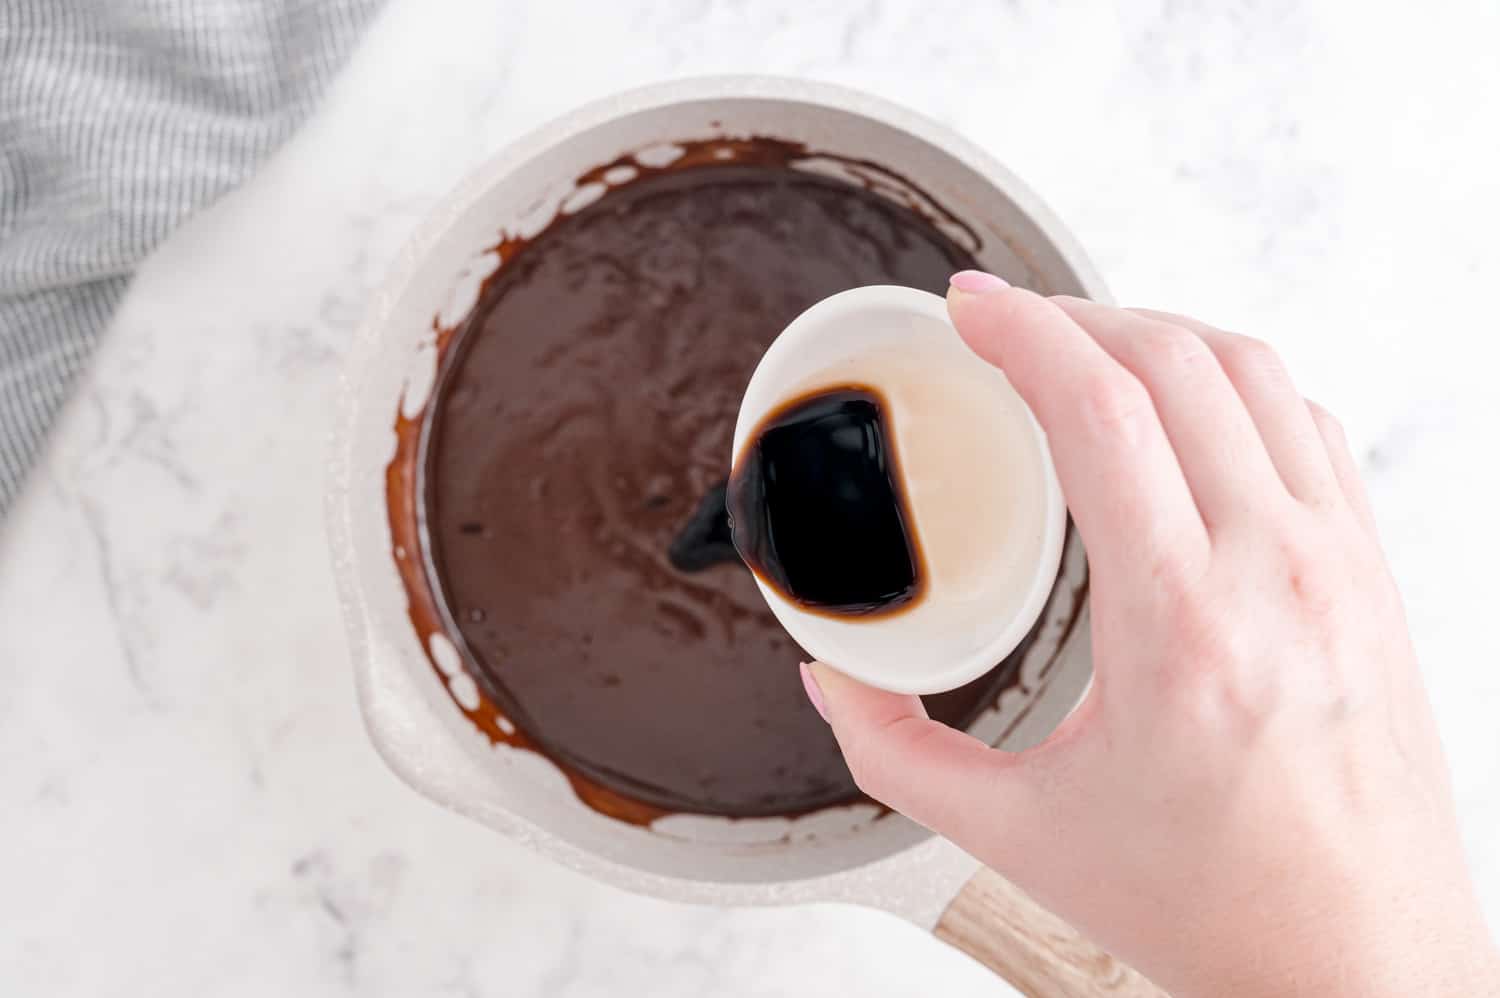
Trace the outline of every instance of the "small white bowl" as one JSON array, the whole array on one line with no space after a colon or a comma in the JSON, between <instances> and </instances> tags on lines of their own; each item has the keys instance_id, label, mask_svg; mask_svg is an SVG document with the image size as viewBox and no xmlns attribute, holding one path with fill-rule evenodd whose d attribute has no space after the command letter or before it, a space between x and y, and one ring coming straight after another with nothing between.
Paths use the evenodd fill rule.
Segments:
<instances>
[{"instance_id":1,"label":"small white bowl","mask_svg":"<svg viewBox=\"0 0 1500 998\"><path fill-rule=\"evenodd\" d=\"M839 615L804 608L756 575L757 584L778 620L810 655L864 682L897 693L930 694L956 688L986 673L1018 646L1038 618L1056 580L1066 529L1066 509L1042 429L1001 372L970 351L951 324L943 298L924 291L898 286L870 286L843 292L817 303L792 322L771 345L752 376L739 411L732 450L737 461L765 415L792 398L851 383L876 389L884 400L905 494L924 559L924 591L912 605L880 615Z\"/></svg>"}]
</instances>

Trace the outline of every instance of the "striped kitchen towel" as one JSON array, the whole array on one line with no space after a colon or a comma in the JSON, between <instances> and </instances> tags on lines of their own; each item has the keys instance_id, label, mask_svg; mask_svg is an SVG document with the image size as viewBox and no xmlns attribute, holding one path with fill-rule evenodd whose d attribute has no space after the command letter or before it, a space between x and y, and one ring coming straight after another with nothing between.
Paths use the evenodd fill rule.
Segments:
<instances>
[{"instance_id":1,"label":"striped kitchen towel","mask_svg":"<svg viewBox=\"0 0 1500 998\"><path fill-rule=\"evenodd\" d=\"M191 213L236 186L297 127L381 0L0 0L0 517L10 506L52 420L141 259Z\"/></svg>"}]
</instances>

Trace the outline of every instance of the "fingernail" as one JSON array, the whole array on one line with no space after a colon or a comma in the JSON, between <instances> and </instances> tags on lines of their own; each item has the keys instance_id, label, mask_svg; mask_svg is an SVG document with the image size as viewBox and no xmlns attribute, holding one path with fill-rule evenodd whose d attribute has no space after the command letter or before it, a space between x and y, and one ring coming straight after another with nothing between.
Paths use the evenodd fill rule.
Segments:
<instances>
[{"instance_id":1,"label":"fingernail","mask_svg":"<svg viewBox=\"0 0 1500 998\"><path fill-rule=\"evenodd\" d=\"M1009 283L996 275L987 272L976 270L965 270L953 274L950 278L950 285L959 291L972 294L984 294L1010 287Z\"/></svg>"},{"instance_id":2,"label":"fingernail","mask_svg":"<svg viewBox=\"0 0 1500 998\"><path fill-rule=\"evenodd\" d=\"M806 694L811 703L825 722L828 722L828 718L822 692L810 670L808 663L804 662L799 664L800 673Z\"/></svg>"}]
</instances>

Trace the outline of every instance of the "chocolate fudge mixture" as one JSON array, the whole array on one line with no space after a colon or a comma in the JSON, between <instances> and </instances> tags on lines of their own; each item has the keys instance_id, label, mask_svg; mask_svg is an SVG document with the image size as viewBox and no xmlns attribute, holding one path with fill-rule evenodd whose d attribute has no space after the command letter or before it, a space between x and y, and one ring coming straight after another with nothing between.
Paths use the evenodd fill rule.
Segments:
<instances>
[{"instance_id":1,"label":"chocolate fudge mixture","mask_svg":"<svg viewBox=\"0 0 1500 998\"><path fill-rule=\"evenodd\" d=\"M644 177L551 224L492 277L448 357L429 416L423 490L433 572L463 649L487 691L534 745L593 782L662 810L741 816L789 814L859 798L828 729L806 701L795 666L801 653L768 611L747 570L733 556L722 522L723 486L739 399L762 352L793 317L829 294L865 284L902 284L942 293L951 272L976 265L971 256L913 211L850 184L780 165L700 165ZM963 690L927 699L933 715L963 725L1009 683L1018 654Z\"/></svg>"}]
</instances>

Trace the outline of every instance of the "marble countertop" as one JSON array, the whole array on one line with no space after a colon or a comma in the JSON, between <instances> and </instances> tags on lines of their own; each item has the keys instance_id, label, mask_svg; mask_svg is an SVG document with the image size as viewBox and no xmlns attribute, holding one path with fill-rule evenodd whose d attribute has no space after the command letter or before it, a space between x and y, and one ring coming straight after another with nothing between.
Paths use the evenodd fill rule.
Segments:
<instances>
[{"instance_id":1,"label":"marble countertop","mask_svg":"<svg viewBox=\"0 0 1500 998\"><path fill-rule=\"evenodd\" d=\"M1073 228L1121 300L1185 311L1266 337L1281 348L1309 395L1342 415L1363 458L1384 536L1404 592L1450 758L1472 862L1492 923L1500 921L1500 634L1491 621L1500 544L1496 333L1500 147L1491 97L1500 90L1500 9L1487 0L1426 4L1419 16L1398 5L1145 3L1071 17L1044 3L568 3L392 0L320 112L251 184L188 224L144 266L0 539L0 993L20 995L440 995L571 996L992 995L1006 992L975 965L893 917L857 909L699 910L626 895L555 867L414 795L383 768L361 730L325 549L320 500L334 385L351 329L392 253L432 200L507 139L582 101L639 83L700 72L780 72L854 85L910 105L969 134L1028 180Z\"/></svg>"}]
</instances>

